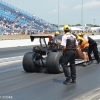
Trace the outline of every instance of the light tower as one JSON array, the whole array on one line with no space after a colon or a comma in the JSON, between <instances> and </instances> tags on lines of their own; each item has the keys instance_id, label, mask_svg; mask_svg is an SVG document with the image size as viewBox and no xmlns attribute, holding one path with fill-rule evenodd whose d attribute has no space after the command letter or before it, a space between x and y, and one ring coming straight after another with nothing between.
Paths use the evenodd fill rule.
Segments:
<instances>
[{"instance_id":1,"label":"light tower","mask_svg":"<svg viewBox=\"0 0 100 100\"><path fill-rule=\"evenodd\" d=\"M82 0L82 4L81 13L81 20L82 30L83 28L83 0Z\"/></svg>"},{"instance_id":2,"label":"light tower","mask_svg":"<svg viewBox=\"0 0 100 100\"><path fill-rule=\"evenodd\" d=\"M59 27L59 0L58 1L58 29Z\"/></svg>"},{"instance_id":3,"label":"light tower","mask_svg":"<svg viewBox=\"0 0 100 100\"><path fill-rule=\"evenodd\" d=\"M93 24L95 25L95 18Z\"/></svg>"}]
</instances>

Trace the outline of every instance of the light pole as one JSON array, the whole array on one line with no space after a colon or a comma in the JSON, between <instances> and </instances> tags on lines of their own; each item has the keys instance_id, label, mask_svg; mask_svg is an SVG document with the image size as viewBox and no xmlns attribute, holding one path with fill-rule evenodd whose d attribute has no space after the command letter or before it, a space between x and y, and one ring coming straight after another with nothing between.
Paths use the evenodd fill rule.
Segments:
<instances>
[{"instance_id":1,"label":"light pole","mask_svg":"<svg viewBox=\"0 0 100 100\"><path fill-rule=\"evenodd\" d=\"M58 29L59 27L59 0L58 1Z\"/></svg>"},{"instance_id":2,"label":"light pole","mask_svg":"<svg viewBox=\"0 0 100 100\"><path fill-rule=\"evenodd\" d=\"M94 23L93 23L95 26L95 20L94 18Z\"/></svg>"},{"instance_id":3,"label":"light pole","mask_svg":"<svg viewBox=\"0 0 100 100\"><path fill-rule=\"evenodd\" d=\"M82 0L82 4L81 13L81 20L82 30L83 28L83 0Z\"/></svg>"}]
</instances>

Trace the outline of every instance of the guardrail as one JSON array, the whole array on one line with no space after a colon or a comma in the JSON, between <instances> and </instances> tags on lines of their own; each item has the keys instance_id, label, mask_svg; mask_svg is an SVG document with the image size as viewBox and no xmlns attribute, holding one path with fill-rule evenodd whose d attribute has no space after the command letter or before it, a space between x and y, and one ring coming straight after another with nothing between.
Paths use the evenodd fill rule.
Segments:
<instances>
[{"instance_id":1,"label":"guardrail","mask_svg":"<svg viewBox=\"0 0 100 100\"><path fill-rule=\"evenodd\" d=\"M14 47L23 46L30 46L33 45L31 46L35 45L39 45L39 43L38 39L35 39L34 42L30 42L32 41L29 39L21 39L17 40L4 40L0 41L0 48ZM100 42L100 35L94 35L89 37L93 38L96 42ZM48 39L46 39L46 42L48 42ZM30 38L30 35L27 37ZM16 36L17 36L17 35L16 34ZM9 37L10 37L10 36L9 35Z\"/></svg>"}]
</instances>

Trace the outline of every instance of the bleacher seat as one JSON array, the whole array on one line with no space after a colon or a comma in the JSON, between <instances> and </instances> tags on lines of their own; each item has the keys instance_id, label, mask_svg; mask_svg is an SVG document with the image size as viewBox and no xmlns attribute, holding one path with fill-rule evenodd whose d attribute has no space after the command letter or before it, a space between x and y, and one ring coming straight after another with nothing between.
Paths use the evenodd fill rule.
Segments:
<instances>
[{"instance_id":1,"label":"bleacher seat","mask_svg":"<svg viewBox=\"0 0 100 100\"><path fill-rule=\"evenodd\" d=\"M9 4L1 0L0 3L0 17L2 20L4 17L7 21L11 23L14 22L18 21L20 27L24 25L25 24L29 26L33 27L37 30L43 31L44 30L54 31L59 29L58 28L57 26L42 19L36 16L34 16L31 14L24 11Z\"/></svg>"}]
</instances>

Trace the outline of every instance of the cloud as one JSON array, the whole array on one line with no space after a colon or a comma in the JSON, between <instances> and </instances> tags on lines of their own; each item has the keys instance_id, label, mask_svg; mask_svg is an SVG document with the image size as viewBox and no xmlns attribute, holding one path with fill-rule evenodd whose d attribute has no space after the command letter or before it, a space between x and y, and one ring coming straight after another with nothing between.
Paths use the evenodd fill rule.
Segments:
<instances>
[{"instance_id":1,"label":"cloud","mask_svg":"<svg viewBox=\"0 0 100 100\"><path fill-rule=\"evenodd\" d=\"M85 3L84 5L83 3L83 8L85 9L89 9L99 7L100 5L100 1L94 0L93 1ZM77 5L79 6L76 6L72 9L75 10L80 10L82 7L82 5Z\"/></svg>"},{"instance_id":2,"label":"cloud","mask_svg":"<svg viewBox=\"0 0 100 100\"><path fill-rule=\"evenodd\" d=\"M64 4L60 4L59 7L61 9L65 9L69 7Z\"/></svg>"}]
</instances>

